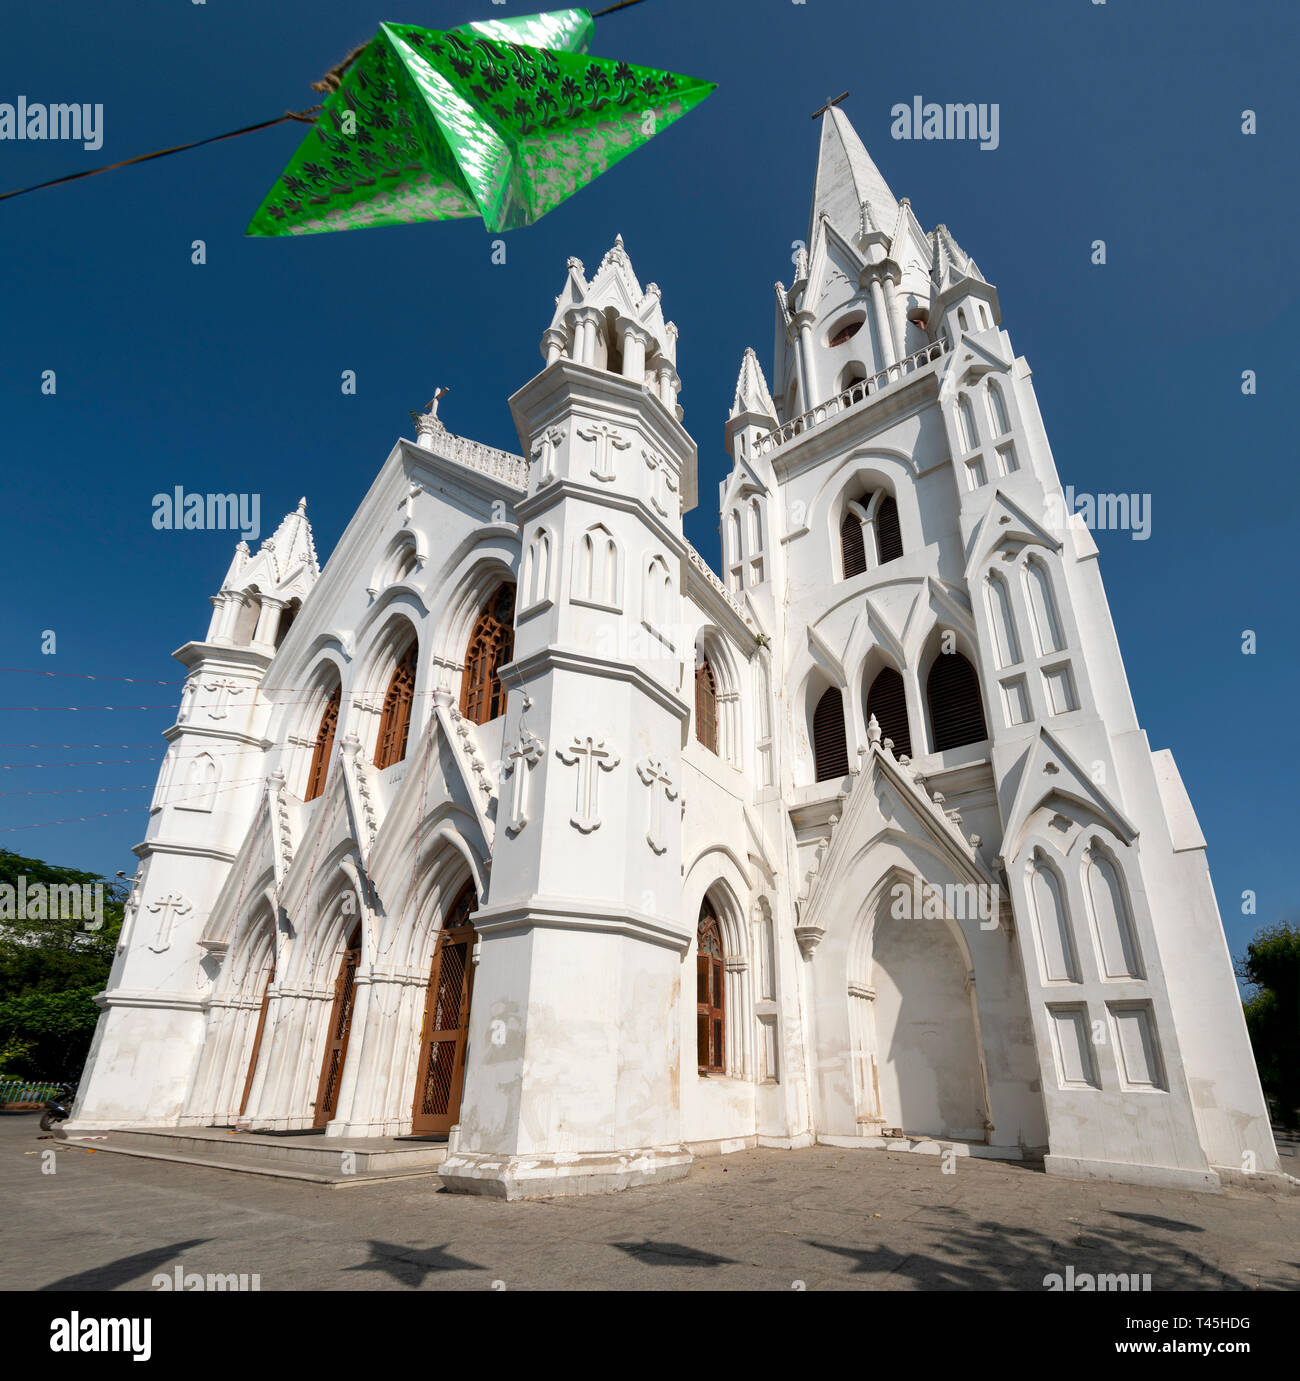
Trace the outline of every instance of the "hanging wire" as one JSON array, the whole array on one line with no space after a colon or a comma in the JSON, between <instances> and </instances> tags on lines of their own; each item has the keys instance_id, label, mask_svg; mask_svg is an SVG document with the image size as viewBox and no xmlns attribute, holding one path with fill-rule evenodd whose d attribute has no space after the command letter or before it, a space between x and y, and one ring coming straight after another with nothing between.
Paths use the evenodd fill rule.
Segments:
<instances>
[{"instance_id":1,"label":"hanging wire","mask_svg":"<svg viewBox=\"0 0 1300 1381\"><path fill-rule=\"evenodd\" d=\"M322 104L297 112L286 112L280 116L218 135L140 155L114 163L66 175L16 190L0 193L0 201L95 175L178 153L276 126L287 121L313 123L323 109ZM337 91L347 70L368 45L362 44L317 81L310 84L312 90L325 94ZM620 0L620 2L592 14L593 19L608 15L644 1L640 0Z\"/></svg>"}]
</instances>

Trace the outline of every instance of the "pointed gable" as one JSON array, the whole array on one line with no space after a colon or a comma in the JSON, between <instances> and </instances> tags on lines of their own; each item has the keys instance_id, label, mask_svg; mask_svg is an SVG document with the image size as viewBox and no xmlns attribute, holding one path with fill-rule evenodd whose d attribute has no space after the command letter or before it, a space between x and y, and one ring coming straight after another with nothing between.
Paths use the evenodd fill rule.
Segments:
<instances>
[{"instance_id":1,"label":"pointed gable","mask_svg":"<svg viewBox=\"0 0 1300 1381\"><path fill-rule=\"evenodd\" d=\"M1119 806L1066 749L1059 739L1044 727L1040 726L1037 735L1026 752L1011 806L1006 816L1003 838L1003 859L1009 864L1021 847L1023 833L1030 818L1039 807L1054 802L1069 808L1073 805L1098 816L1127 844L1137 839L1138 830Z\"/></svg>"}]
</instances>

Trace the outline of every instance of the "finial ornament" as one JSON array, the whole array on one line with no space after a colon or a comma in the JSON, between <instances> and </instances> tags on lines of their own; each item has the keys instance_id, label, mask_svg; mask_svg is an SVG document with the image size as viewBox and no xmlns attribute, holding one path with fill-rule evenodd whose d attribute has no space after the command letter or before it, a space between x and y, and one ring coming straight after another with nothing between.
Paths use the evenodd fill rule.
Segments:
<instances>
[{"instance_id":1,"label":"finial ornament","mask_svg":"<svg viewBox=\"0 0 1300 1381\"><path fill-rule=\"evenodd\" d=\"M426 449L432 449L433 438L445 432L445 427L437 415L438 403L451 389L446 386L438 387L426 407L426 411L420 415L413 411L410 414L416 426L417 436L417 443Z\"/></svg>"}]
</instances>

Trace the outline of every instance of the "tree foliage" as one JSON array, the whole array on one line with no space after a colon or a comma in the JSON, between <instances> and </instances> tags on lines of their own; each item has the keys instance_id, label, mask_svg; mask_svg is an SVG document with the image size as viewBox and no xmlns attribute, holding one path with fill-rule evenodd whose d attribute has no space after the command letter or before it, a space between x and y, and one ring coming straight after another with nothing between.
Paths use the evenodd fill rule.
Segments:
<instances>
[{"instance_id":1,"label":"tree foliage","mask_svg":"<svg viewBox=\"0 0 1300 1381\"><path fill-rule=\"evenodd\" d=\"M0 1043L5 1073L32 1078L76 1079L87 1054L99 1012L92 998L106 986L120 933L127 885L93 873L65 868L0 849L0 887L26 890L38 884L46 888L103 884L103 925L91 931L83 916L63 915L57 905L39 908L57 914L19 917L15 906L9 904L0 915Z\"/></svg>"},{"instance_id":2,"label":"tree foliage","mask_svg":"<svg viewBox=\"0 0 1300 1381\"><path fill-rule=\"evenodd\" d=\"M1237 976L1253 988L1244 1005L1246 1021L1264 1091L1275 1104L1279 1120L1288 1127L1300 1126L1300 922L1284 921L1259 930L1249 944L1245 955L1237 964Z\"/></svg>"}]
</instances>

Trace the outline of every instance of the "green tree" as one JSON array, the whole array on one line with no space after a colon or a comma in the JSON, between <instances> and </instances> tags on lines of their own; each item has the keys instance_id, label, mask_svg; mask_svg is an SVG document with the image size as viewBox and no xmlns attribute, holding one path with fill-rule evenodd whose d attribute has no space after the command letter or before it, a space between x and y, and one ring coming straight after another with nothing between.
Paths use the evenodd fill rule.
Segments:
<instances>
[{"instance_id":1,"label":"green tree","mask_svg":"<svg viewBox=\"0 0 1300 1381\"><path fill-rule=\"evenodd\" d=\"M86 1057L99 1012L92 998L106 985L121 928L127 885L89 872L61 867L0 849L0 1049L4 1056L4 1072L24 1077L75 1079ZM18 897L37 884L47 889L103 884L103 920L98 929L87 929L86 917L49 900L59 894L46 890L46 905L24 908L41 914L19 916Z\"/></svg>"},{"instance_id":2,"label":"green tree","mask_svg":"<svg viewBox=\"0 0 1300 1381\"><path fill-rule=\"evenodd\" d=\"M1248 945L1246 955L1237 963L1237 976L1252 988L1243 1006L1263 1089L1276 1108L1278 1120L1288 1127L1300 1126L1300 923L1286 920L1259 930Z\"/></svg>"}]
</instances>

